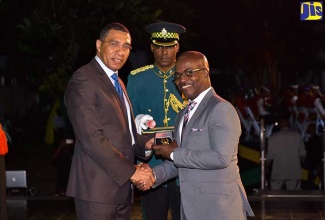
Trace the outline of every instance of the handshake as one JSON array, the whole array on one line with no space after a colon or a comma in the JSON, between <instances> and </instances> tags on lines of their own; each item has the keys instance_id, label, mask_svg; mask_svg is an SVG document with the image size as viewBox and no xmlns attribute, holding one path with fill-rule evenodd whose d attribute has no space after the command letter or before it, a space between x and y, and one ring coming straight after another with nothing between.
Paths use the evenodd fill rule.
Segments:
<instances>
[{"instance_id":1,"label":"handshake","mask_svg":"<svg viewBox=\"0 0 325 220\"><path fill-rule=\"evenodd\" d=\"M140 163L136 165L136 170L135 172L130 179L134 186L135 186L141 191L149 190L156 180L151 168L148 164L142 163Z\"/></svg>"},{"instance_id":2,"label":"handshake","mask_svg":"<svg viewBox=\"0 0 325 220\"><path fill-rule=\"evenodd\" d=\"M135 172L130 179L133 184L141 191L144 191L150 189L153 184L155 183L156 179L151 168L148 164L142 163L140 163L135 166L136 167L136 171ZM174 141L168 144L156 145L152 145L152 150L154 150L156 155L162 156L163 157L169 160L171 160L171 154L178 146L176 141Z\"/></svg>"}]
</instances>

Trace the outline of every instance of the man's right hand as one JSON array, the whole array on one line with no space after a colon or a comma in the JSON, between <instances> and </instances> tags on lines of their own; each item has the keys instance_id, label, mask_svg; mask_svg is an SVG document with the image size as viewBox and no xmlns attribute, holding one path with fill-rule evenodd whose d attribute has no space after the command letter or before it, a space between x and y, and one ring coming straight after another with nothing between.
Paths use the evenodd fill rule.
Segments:
<instances>
[{"instance_id":1,"label":"man's right hand","mask_svg":"<svg viewBox=\"0 0 325 220\"><path fill-rule=\"evenodd\" d=\"M141 163L136 166L136 170L132 177L130 178L132 183L140 190L142 191L150 189L151 187L155 182L155 178L149 165Z\"/></svg>"}]
</instances>

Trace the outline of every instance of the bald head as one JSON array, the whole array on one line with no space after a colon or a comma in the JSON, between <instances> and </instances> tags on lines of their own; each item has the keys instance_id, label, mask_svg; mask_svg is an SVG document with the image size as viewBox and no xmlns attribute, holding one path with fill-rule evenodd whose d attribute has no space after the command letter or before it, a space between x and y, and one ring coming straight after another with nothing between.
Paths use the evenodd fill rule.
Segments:
<instances>
[{"instance_id":1,"label":"bald head","mask_svg":"<svg viewBox=\"0 0 325 220\"><path fill-rule=\"evenodd\" d=\"M176 64L179 63L191 60L191 61L199 63L206 68L208 73L209 73L209 66L208 61L204 54L201 53L196 51L185 51L187 52L183 52L177 59Z\"/></svg>"},{"instance_id":2,"label":"bald head","mask_svg":"<svg viewBox=\"0 0 325 220\"><path fill-rule=\"evenodd\" d=\"M185 51L177 58L175 68L176 68L175 77L175 82L181 92L188 98L192 100L194 99L204 91L212 86L211 85L209 74L209 66L208 61L204 54L196 51Z\"/></svg>"}]
</instances>

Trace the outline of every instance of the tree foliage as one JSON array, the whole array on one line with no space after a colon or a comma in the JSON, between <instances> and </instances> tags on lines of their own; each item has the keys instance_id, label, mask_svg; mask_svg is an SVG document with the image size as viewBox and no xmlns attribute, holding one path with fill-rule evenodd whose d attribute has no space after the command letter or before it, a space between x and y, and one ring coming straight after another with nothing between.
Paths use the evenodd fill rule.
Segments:
<instances>
[{"instance_id":1,"label":"tree foliage","mask_svg":"<svg viewBox=\"0 0 325 220\"><path fill-rule=\"evenodd\" d=\"M148 39L148 34L144 31L143 27L148 24L157 20L164 20L188 24L190 19L186 19L187 17L194 18L193 13L195 11L189 9L190 4L185 4L181 2L163 1L129 0L88 0L84 1L62 0L33 0L30 12L21 20L17 26L20 30L19 43L19 48L25 55L25 62L35 71L33 75L42 79L40 81L39 89L55 96L62 94L65 88L68 79L72 72L79 66L87 62L94 56L95 50L95 41L100 30L106 23L113 21L117 21L126 25L129 29L132 35L133 43L133 48L143 48L148 46L148 41L142 39ZM43 68L33 67L30 65L40 65Z\"/></svg>"}]
</instances>

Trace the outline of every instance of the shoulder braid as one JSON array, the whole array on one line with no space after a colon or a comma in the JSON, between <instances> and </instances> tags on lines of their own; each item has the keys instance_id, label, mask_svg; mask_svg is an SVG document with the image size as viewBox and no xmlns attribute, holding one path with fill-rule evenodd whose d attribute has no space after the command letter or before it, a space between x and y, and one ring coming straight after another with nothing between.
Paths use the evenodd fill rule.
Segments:
<instances>
[{"instance_id":1,"label":"shoulder braid","mask_svg":"<svg viewBox=\"0 0 325 220\"><path fill-rule=\"evenodd\" d=\"M172 107L173 110L178 113L181 110L186 106L181 102L180 102L174 94L170 94L169 98L169 102Z\"/></svg>"},{"instance_id":2,"label":"shoulder braid","mask_svg":"<svg viewBox=\"0 0 325 220\"><path fill-rule=\"evenodd\" d=\"M137 74L137 73L145 71L149 69L151 69L155 66L152 64L151 65L147 65L142 67L140 67L136 69L131 71L130 74L133 75Z\"/></svg>"}]
</instances>

